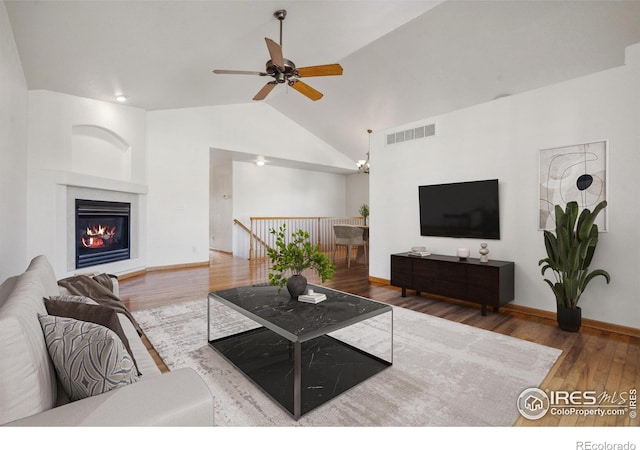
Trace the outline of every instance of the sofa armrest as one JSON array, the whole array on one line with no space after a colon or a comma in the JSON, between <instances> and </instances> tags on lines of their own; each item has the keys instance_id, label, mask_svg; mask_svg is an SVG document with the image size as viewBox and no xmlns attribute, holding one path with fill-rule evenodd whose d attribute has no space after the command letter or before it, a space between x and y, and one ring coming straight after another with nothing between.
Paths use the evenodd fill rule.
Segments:
<instances>
[{"instance_id":1,"label":"sofa armrest","mask_svg":"<svg viewBox=\"0 0 640 450\"><path fill-rule=\"evenodd\" d=\"M213 398L209 389L200 376L192 368L184 368L149 378L96 396L83 399L6 424L8 426L214 426L214 411Z\"/></svg>"}]
</instances>

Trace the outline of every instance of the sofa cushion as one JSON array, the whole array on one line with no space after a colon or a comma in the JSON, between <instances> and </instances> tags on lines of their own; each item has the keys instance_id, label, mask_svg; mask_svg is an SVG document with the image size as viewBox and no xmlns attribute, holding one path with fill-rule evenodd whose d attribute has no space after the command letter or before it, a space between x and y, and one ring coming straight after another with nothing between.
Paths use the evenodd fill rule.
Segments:
<instances>
[{"instance_id":1,"label":"sofa cushion","mask_svg":"<svg viewBox=\"0 0 640 450\"><path fill-rule=\"evenodd\" d=\"M61 382L72 401L92 396L109 391L115 388L138 381L137 371L131 357L118 336L111 329L89 322L85 322L69 318L43 315L39 316L48 350Z\"/></svg>"},{"instance_id":2,"label":"sofa cushion","mask_svg":"<svg viewBox=\"0 0 640 450\"><path fill-rule=\"evenodd\" d=\"M150 353L144 341L138 334L135 328L128 318L124 314L117 313L122 327L129 340L130 347L135 357L138 369L144 379L154 376L161 375L161 371L158 366L158 365Z\"/></svg>"},{"instance_id":3,"label":"sofa cushion","mask_svg":"<svg viewBox=\"0 0 640 450\"><path fill-rule=\"evenodd\" d=\"M56 386L55 371L50 360L37 314L46 314L43 299L45 291L38 274L33 271L24 273L18 277L5 281L0 289L6 297L0 306L0 424L5 423L52 408L56 403ZM8 293L6 288L12 284L13 288Z\"/></svg>"},{"instance_id":4,"label":"sofa cushion","mask_svg":"<svg viewBox=\"0 0 640 450\"><path fill-rule=\"evenodd\" d=\"M45 300L45 306L49 315L64 317L70 318L86 322L91 322L106 327L115 332L122 342L137 368L136 361L130 346L129 341L122 327L117 313L114 309L96 304L87 304L72 300ZM85 297L78 297L81 299L88 299ZM141 375L139 371L136 374ZM76 295L72 297L78 298Z\"/></svg>"},{"instance_id":5,"label":"sofa cushion","mask_svg":"<svg viewBox=\"0 0 640 450\"><path fill-rule=\"evenodd\" d=\"M40 255L33 258L28 267L26 272L36 272L44 288L45 296L60 295L60 290L52 267L47 258L42 255Z\"/></svg>"}]
</instances>

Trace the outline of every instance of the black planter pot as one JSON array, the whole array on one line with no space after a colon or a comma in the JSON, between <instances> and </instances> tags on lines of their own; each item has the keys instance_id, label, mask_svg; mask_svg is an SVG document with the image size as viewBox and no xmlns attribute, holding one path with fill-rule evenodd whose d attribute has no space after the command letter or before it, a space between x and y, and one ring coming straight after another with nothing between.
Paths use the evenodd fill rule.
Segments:
<instances>
[{"instance_id":1,"label":"black planter pot","mask_svg":"<svg viewBox=\"0 0 640 450\"><path fill-rule=\"evenodd\" d=\"M581 307L571 308L566 308L559 305L557 307L557 319L559 328L565 331L574 332L579 332L581 325Z\"/></svg>"},{"instance_id":2,"label":"black planter pot","mask_svg":"<svg viewBox=\"0 0 640 450\"><path fill-rule=\"evenodd\" d=\"M304 276L300 275L292 275L287 281L286 286L289 293L292 298L297 299L301 295L305 293L307 286L307 280Z\"/></svg>"}]
</instances>

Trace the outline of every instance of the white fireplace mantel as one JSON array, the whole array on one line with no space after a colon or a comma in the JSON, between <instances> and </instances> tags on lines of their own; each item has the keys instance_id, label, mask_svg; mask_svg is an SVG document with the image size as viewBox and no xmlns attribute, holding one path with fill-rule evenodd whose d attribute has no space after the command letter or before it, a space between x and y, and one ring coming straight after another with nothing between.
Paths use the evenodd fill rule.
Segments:
<instances>
[{"instance_id":1,"label":"white fireplace mantel","mask_svg":"<svg viewBox=\"0 0 640 450\"><path fill-rule=\"evenodd\" d=\"M77 273L75 266L76 239L75 228L75 199L106 201L126 202L131 204L130 229L130 244L131 258L127 260L116 261L98 266L92 266L93 269L116 274L126 273L138 270L145 266L145 248L142 231L146 225L145 214L145 201L148 190L146 185L120 180L99 177L67 171L57 170L47 170L48 175L59 188L56 204L60 205L58 212L58 224L56 228L62 234L57 242L57 249L56 254L60 254L60 258L58 271L69 276Z\"/></svg>"},{"instance_id":2,"label":"white fireplace mantel","mask_svg":"<svg viewBox=\"0 0 640 450\"><path fill-rule=\"evenodd\" d=\"M58 170L50 170L56 184L60 185L121 192L145 195L148 191L147 186L141 184L120 180L97 177L90 175Z\"/></svg>"}]
</instances>

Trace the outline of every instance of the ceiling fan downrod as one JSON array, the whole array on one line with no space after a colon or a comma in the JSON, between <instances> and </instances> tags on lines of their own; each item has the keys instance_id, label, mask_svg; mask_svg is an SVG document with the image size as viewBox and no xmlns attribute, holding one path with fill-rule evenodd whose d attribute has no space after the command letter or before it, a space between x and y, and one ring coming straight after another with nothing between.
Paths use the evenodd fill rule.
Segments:
<instances>
[{"instance_id":1,"label":"ceiling fan downrod","mask_svg":"<svg viewBox=\"0 0 640 450\"><path fill-rule=\"evenodd\" d=\"M287 13L287 11L283 9L282 10L278 10L273 13L274 17L278 19L280 23L280 47L282 47L283 26L283 22L286 17Z\"/></svg>"}]
</instances>

